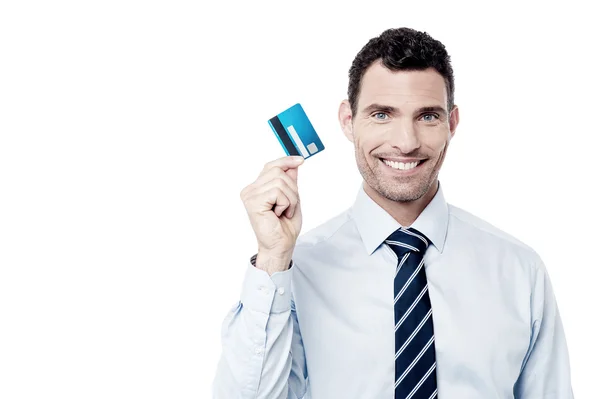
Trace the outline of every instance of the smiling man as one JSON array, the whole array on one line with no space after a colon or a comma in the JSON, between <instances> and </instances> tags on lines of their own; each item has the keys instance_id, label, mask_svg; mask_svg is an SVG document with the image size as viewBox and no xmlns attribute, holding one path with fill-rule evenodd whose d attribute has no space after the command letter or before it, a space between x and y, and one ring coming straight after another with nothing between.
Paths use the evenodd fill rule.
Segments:
<instances>
[{"instance_id":1,"label":"smiling man","mask_svg":"<svg viewBox=\"0 0 600 399\"><path fill-rule=\"evenodd\" d=\"M357 164L365 182L363 186L366 193L403 225L409 225L437 193L437 178L449 144L459 120L459 109L453 105L452 95L453 83L452 71L449 64L432 65L424 69L412 69L410 64L417 61L404 58L401 73L393 65L399 61L391 57L371 60L379 54L370 54L368 45L355 62L350 72L351 80L348 100L344 100L340 107L339 118L347 138L354 142ZM447 75L448 85L434 65ZM362 85L356 82L362 77Z\"/></svg>"},{"instance_id":2,"label":"smiling man","mask_svg":"<svg viewBox=\"0 0 600 399\"><path fill-rule=\"evenodd\" d=\"M296 179L300 162L287 157L267 164L258 179L241 192L259 243L259 252L248 261L241 299L226 317L222 327L223 352L213 387L215 398L367 399L372 398L461 398L569 399L573 397L566 339L549 276L541 258L532 248L470 213L446 202L437 177L459 122L459 109L454 103L454 80L450 59L443 44L423 32L404 28L387 30L363 46L350 67L348 97L340 105L338 117L345 136L354 144L356 162L363 179L353 206L298 238L301 220Z\"/></svg>"}]
</instances>

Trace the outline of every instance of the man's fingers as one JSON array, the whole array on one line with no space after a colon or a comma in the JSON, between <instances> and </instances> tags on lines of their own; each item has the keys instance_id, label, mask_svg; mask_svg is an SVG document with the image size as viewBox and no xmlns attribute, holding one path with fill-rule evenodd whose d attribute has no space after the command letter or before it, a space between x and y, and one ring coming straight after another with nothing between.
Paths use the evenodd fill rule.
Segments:
<instances>
[{"instance_id":1,"label":"man's fingers","mask_svg":"<svg viewBox=\"0 0 600 399\"><path fill-rule=\"evenodd\" d=\"M241 191L240 196L243 200L250 197L254 197L268 191L271 193L270 200L274 201L277 195L273 196L275 186L280 197L282 194L285 198L283 202L277 203L274 210L278 217L286 210L286 216L291 217L295 213L295 209L299 200L298 195L297 179L298 173L298 166L304 162L304 158L300 156L286 156L267 163L255 181L251 184L247 186Z\"/></svg>"},{"instance_id":2,"label":"man's fingers","mask_svg":"<svg viewBox=\"0 0 600 399\"><path fill-rule=\"evenodd\" d=\"M296 185L297 183L298 169L296 168L291 168L287 170L286 170L284 174L290 177L293 181Z\"/></svg>"},{"instance_id":3,"label":"man's fingers","mask_svg":"<svg viewBox=\"0 0 600 399\"><path fill-rule=\"evenodd\" d=\"M296 180L290 177L289 173L297 174L297 169L288 169L286 173L281 168L274 167L258 177L256 181L251 186L258 187L275 179L280 179L284 181L295 193L298 193L298 189L297 185Z\"/></svg>"},{"instance_id":4,"label":"man's fingers","mask_svg":"<svg viewBox=\"0 0 600 399\"><path fill-rule=\"evenodd\" d=\"M274 167L278 167L285 171L291 168L296 168L304 162L304 158L301 156L286 156L266 163L261 174L266 172Z\"/></svg>"},{"instance_id":5,"label":"man's fingers","mask_svg":"<svg viewBox=\"0 0 600 399\"><path fill-rule=\"evenodd\" d=\"M275 205L274 211L279 218L286 209L290 209L293 213L298 202L298 194L285 182L280 178L274 178L272 180L260 185L250 195L256 198L262 198L266 196L267 200L266 202L270 206L269 210Z\"/></svg>"}]
</instances>

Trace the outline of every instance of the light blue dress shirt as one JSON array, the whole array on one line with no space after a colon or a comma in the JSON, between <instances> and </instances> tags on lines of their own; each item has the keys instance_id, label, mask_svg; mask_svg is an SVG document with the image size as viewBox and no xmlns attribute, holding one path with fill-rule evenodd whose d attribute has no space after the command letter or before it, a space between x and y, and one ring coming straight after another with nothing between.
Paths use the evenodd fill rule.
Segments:
<instances>
[{"instance_id":1,"label":"light blue dress shirt","mask_svg":"<svg viewBox=\"0 0 600 399\"><path fill-rule=\"evenodd\" d=\"M240 300L227 315L222 326L222 352L213 386L213 397L219 399L269 398L346 399L394 398L394 340L393 283L397 259L394 253L383 241L401 226L366 194L361 183L355 203L342 213L299 237L293 255L293 267L272 276L248 263ZM432 242L425 254L425 264L434 323L438 395L439 399L573 399L568 351L560 315L547 271L537 252L513 237L469 213L446 202L440 185L434 198L411 226L426 235Z\"/></svg>"}]
</instances>

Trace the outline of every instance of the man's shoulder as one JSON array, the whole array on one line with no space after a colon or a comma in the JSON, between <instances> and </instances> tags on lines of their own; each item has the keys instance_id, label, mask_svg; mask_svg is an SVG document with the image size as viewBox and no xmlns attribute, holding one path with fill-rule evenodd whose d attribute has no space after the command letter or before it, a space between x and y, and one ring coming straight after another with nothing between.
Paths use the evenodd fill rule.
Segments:
<instances>
[{"instance_id":1,"label":"man's shoulder","mask_svg":"<svg viewBox=\"0 0 600 399\"><path fill-rule=\"evenodd\" d=\"M351 216L351 209L349 208L341 212L313 227L299 236L296 243L296 247L303 248L309 248L321 245L327 244L339 231L345 227L352 221Z\"/></svg>"},{"instance_id":2,"label":"man's shoulder","mask_svg":"<svg viewBox=\"0 0 600 399\"><path fill-rule=\"evenodd\" d=\"M364 252L364 246L353 215L352 206L318 223L314 224L299 236L295 245L292 258L294 262L294 273L296 282L320 276L324 279L327 274L323 273L323 269L334 269L338 266L342 267L348 259L353 257L353 253Z\"/></svg>"},{"instance_id":3,"label":"man's shoulder","mask_svg":"<svg viewBox=\"0 0 600 399\"><path fill-rule=\"evenodd\" d=\"M451 222L460 227L460 231L467 233L470 232L480 237L486 237L487 241L497 246L508 247L519 250L522 254L526 254L532 259L539 260L539 255L532 247L516 237L511 233L498 227L490 222L464 209L454 205L448 204L449 215Z\"/></svg>"}]
</instances>

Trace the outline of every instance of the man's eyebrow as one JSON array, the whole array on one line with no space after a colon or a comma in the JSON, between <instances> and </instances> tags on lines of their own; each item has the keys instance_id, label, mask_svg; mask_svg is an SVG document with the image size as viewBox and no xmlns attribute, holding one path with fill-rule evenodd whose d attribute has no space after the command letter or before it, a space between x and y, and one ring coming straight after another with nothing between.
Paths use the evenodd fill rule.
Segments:
<instances>
[{"instance_id":1,"label":"man's eyebrow","mask_svg":"<svg viewBox=\"0 0 600 399\"><path fill-rule=\"evenodd\" d=\"M417 114L433 112L436 112L441 114L446 115L447 113L446 109L440 106L425 106L427 107L422 107L417 110L416 111Z\"/></svg>"},{"instance_id":2,"label":"man's eyebrow","mask_svg":"<svg viewBox=\"0 0 600 399\"><path fill-rule=\"evenodd\" d=\"M369 114L375 112L383 112L392 114L399 113L398 108L391 106L373 103L363 109L363 113ZM436 112L446 116L447 112L444 107L438 106L426 106L420 108L415 111L415 114L419 114L431 112Z\"/></svg>"},{"instance_id":3,"label":"man's eyebrow","mask_svg":"<svg viewBox=\"0 0 600 399\"><path fill-rule=\"evenodd\" d=\"M398 109L395 107L373 103L363 109L363 112L369 114L375 112L397 113Z\"/></svg>"}]
</instances>

